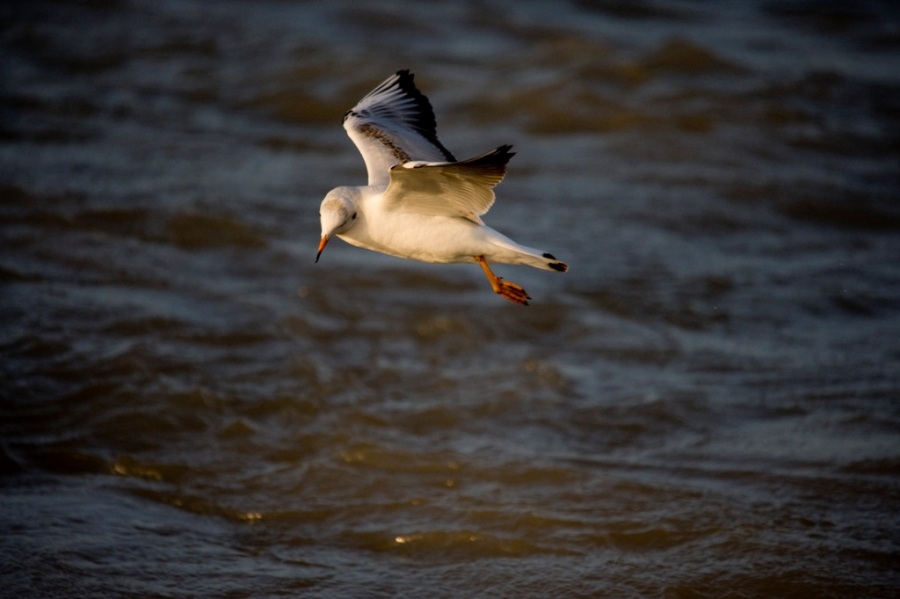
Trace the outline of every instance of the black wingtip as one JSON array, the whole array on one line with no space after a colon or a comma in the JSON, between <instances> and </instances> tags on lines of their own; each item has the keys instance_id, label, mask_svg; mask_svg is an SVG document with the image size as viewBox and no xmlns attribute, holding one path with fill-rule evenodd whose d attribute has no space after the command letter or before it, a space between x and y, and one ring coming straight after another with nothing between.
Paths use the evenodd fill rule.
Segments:
<instances>
[{"instance_id":1,"label":"black wingtip","mask_svg":"<svg viewBox=\"0 0 900 599\"><path fill-rule=\"evenodd\" d=\"M508 163L512 157L516 155L516 152L510 152L513 146L509 144L505 144L500 146L499 146L494 150L479 158L487 158L493 162L501 162L504 164Z\"/></svg>"},{"instance_id":2,"label":"black wingtip","mask_svg":"<svg viewBox=\"0 0 900 599\"><path fill-rule=\"evenodd\" d=\"M408 68L396 71L397 80L396 84L419 108L418 119L410 124L442 153L445 159L451 162L455 162L456 158L450 151L441 144L437 137L436 126L436 121L432 107L428 99L416 86L414 80L415 76Z\"/></svg>"},{"instance_id":3,"label":"black wingtip","mask_svg":"<svg viewBox=\"0 0 900 599\"><path fill-rule=\"evenodd\" d=\"M510 145L502 145L493 150L462 162L470 166L505 166L516 153L508 151L513 147Z\"/></svg>"},{"instance_id":4,"label":"black wingtip","mask_svg":"<svg viewBox=\"0 0 900 599\"><path fill-rule=\"evenodd\" d=\"M418 92L414 82L415 76L409 69L403 69L396 71L395 75L398 77L398 86L402 89L407 90L410 88Z\"/></svg>"},{"instance_id":5,"label":"black wingtip","mask_svg":"<svg viewBox=\"0 0 900 599\"><path fill-rule=\"evenodd\" d=\"M510 152L513 146L509 144L498 146L497 151L506 157L507 161L511 159L512 157L516 155L516 152Z\"/></svg>"}]
</instances>

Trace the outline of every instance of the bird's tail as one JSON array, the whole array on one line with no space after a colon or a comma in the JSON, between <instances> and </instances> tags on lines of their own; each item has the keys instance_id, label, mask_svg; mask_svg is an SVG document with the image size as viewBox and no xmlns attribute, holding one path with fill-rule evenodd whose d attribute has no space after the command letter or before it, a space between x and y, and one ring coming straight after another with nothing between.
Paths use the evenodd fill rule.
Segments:
<instances>
[{"instance_id":1,"label":"bird's tail","mask_svg":"<svg viewBox=\"0 0 900 599\"><path fill-rule=\"evenodd\" d=\"M552 254L518 244L502 235L498 235L492 242L504 249L502 259L498 257L493 261L511 264L519 264L531 266L535 268L560 272L565 272L569 269L567 264L559 260Z\"/></svg>"},{"instance_id":2,"label":"bird's tail","mask_svg":"<svg viewBox=\"0 0 900 599\"><path fill-rule=\"evenodd\" d=\"M566 272L568 269L568 265L565 263L556 259L552 254L548 253L543 253L541 256L549 261L545 265L550 269L560 272Z\"/></svg>"}]
</instances>

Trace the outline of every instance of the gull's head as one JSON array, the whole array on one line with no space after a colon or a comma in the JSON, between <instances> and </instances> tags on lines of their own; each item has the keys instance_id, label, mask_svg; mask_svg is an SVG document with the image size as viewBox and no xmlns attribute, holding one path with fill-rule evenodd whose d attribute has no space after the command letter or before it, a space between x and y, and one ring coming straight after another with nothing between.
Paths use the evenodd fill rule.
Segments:
<instances>
[{"instance_id":1,"label":"gull's head","mask_svg":"<svg viewBox=\"0 0 900 599\"><path fill-rule=\"evenodd\" d=\"M316 258L317 262L328 241L334 236L345 232L351 228L357 219L358 209L351 189L344 187L339 187L329 192L322 202L320 208L321 238Z\"/></svg>"}]
</instances>

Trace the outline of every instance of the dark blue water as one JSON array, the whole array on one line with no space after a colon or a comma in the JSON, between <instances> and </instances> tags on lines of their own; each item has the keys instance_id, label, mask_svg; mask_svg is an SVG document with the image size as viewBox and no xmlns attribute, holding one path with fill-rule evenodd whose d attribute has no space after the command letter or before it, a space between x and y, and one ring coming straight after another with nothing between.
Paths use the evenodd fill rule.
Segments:
<instances>
[{"instance_id":1,"label":"dark blue water","mask_svg":"<svg viewBox=\"0 0 900 599\"><path fill-rule=\"evenodd\" d=\"M888 2L440 2L107 2L12 2L0 10L0 595L12 597L890 597L900 593L900 14ZM535 298L527 309L495 297L476 265L427 265L369 253L335 241L315 265L320 198L336 185L365 183L364 164L340 126L342 114L373 86L399 68L410 68L435 108L441 141L459 157L512 142L517 153L486 222L524 244L548 249L572 267L565 275L518 267L496 268Z\"/></svg>"}]
</instances>

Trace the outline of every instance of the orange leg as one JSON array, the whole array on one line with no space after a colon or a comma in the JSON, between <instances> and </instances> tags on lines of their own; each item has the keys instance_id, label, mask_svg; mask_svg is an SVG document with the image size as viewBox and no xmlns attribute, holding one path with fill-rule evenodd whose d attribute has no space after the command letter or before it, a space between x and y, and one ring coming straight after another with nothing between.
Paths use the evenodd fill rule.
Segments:
<instances>
[{"instance_id":1,"label":"orange leg","mask_svg":"<svg viewBox=\"0 0 900 599\"><path fill-rule=\"evenodd\" d=\"M529 305L527 300L531 299L522 287L516 284L510 282L506 282L492 272L483 256L475 256L475 260L480 264L490 283L494 292L511 301L524 305Z\"/></svg>"}]
</instances>

